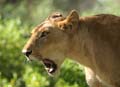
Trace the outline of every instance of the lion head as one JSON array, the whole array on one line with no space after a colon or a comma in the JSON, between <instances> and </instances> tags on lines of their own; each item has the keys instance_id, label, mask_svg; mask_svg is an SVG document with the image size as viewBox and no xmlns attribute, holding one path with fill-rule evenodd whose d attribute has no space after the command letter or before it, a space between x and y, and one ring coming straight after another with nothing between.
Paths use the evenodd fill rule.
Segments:
<instances>
[{"instance_id":1,"label":"lion head","mask_svg":"<svg viewBox=\"0 0 120 87\"><path fill-rule=\"evenodd\" d=\"M67 55L70 49L71 50L69 46L71 38L72 38L72 32L73 34L75 30L76 32L79 22L79 18L78 13L74 10L70 12L70 13L67 17L63 17L61 13L55 13L51 15L43 22L32 30L31 35L31 36L24 47L22 51L25 55L27 58L32 59L37 59L43 62L47 71L50 75L57 73L60 69L60 67L63 62L67 56Z\"/></svg>"}]
</instances>

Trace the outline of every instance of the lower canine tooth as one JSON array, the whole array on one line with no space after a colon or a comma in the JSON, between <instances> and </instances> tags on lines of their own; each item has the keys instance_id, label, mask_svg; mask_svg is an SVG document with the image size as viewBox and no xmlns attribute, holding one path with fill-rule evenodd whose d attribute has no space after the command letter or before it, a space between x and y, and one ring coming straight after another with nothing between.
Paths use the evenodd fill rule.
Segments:
<instances>
[{"instance_id":1,"label":"lower canine tooth","mask_svg":"<svg viewBox=\"0 0 120 87\"><path fill-rule=\"evenodd\" d=\"M26 56L27 61L29 61L31 60L27 57Z\"/></svg>"},{"instance_id":2,"label":"lower canine tooth","mask_svg":"<svg viewBox=\"0 0 120 87\"><path fill-rule=\"evenodd\" d=\"M53 68L51 68L50 67L49 72L52 72L53 70Z\"/></svg>"}]
</instances>

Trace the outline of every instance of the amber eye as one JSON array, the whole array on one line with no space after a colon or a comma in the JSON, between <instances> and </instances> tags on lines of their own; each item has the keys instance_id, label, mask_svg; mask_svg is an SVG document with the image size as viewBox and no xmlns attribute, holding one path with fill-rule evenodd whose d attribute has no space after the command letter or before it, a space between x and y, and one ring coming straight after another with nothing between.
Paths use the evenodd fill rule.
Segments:
<instances>
[{"instance_id":1,"label":"amber eye","mask_svg":"<svg viewBox=\"0 0 120 87\"><path fill-rule=\"evenodd\" d=\"M49 31L46 31L42 32L42 33L40 37L42 38L47 36L50 32Z\"/></svg>"}]
</instances>

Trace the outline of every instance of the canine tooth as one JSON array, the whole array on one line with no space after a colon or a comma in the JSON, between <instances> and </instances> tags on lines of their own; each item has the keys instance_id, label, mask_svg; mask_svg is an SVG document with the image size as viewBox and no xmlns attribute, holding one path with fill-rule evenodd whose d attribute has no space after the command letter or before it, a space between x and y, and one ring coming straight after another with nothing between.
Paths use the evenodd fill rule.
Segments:
<instances>
[{"instance_id":1,"label":"canine tooth","mask_svg":"<svg viewBox=\"0 0 120 87\"><path fill-rule=\"evenodd\" d=\"M30 59L26 56L27 61L30 61Z\"/></svg>"},{"instance_id":2,"label":"canine tooth","mask_svg":"<svg viewBox=\"0 0 120 87\"><path fill-rule=\"evenodd\" d=\"M53 70L53 68L51 68L50 67L49 72L52 72Z\"/></svg>"}]
</instances>

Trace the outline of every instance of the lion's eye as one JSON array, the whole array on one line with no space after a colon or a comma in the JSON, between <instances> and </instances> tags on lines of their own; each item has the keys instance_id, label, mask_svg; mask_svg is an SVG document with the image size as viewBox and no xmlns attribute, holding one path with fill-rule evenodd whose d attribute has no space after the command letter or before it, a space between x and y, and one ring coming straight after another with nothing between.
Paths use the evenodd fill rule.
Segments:
<instances>
[{"instance_id":1,"label":"lion's eye","mask_svg":"<svg viewBox=\"0 0 120 87\"><path fill-rule=\"evenodd\" d=\"M50 32L46 31L42 32L42 33L40 37L44 37L48 35Z\"/></svg>"},{"instance_id":2,"label":"lion's eye","mask_svg":"<svg viewBox=\"0 0 120 87\"><path fill-rule=\"evenodd\" d=\"M56 18L61 17L63 16L60 14L55 14L57 15L53 15L52 18Z\"/></svg>"}]
</instances>

